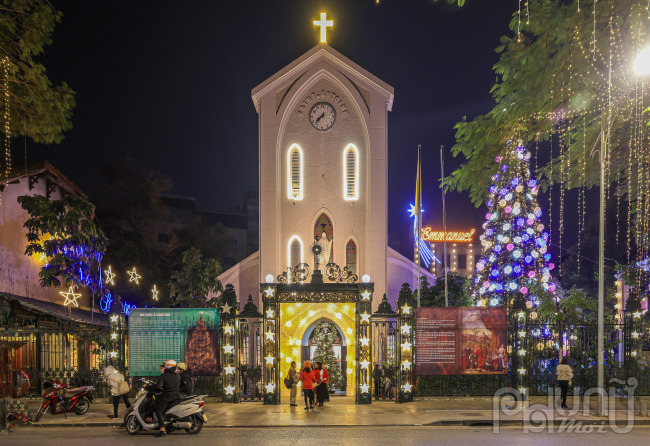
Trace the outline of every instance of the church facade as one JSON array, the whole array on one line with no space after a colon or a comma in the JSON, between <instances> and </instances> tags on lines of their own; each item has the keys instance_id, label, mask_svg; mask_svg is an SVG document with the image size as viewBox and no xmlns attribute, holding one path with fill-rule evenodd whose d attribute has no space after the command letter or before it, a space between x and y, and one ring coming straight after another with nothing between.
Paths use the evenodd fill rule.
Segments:
<instances>
[{"instance_id":1,"label":"church facade","mask_svg":"<svg viewBox=\"0 0 650 446\"><path fill-rule=\"evenodd\" d=\"M252 98L259 117L259 251L222 274L221 282L234 284L242 302L250 293L259 304L259 283L266 282L269 275L275 280L279 274L304 262L314 271L314 260L308 248L316 238L326 247L319 269L324 270L324 263L332 262L361 278L367 274L375 288L374 311L381 300L385 292L393 304L403 282L416 286L417 268L414 263L387 246L387 193L388 153L387 148L388 114L392 109L394 97L393 88L342 55L325 43L321 43L252 90ZM423 268L422 274L430 276Z\"/></svg>"}]
</instances>

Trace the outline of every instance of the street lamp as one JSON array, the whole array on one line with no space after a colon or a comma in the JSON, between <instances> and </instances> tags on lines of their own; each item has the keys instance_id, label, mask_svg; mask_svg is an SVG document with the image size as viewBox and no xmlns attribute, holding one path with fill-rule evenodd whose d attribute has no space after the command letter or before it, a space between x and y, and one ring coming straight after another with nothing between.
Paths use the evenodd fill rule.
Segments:
<instances>
[{"instance_id":1,"label":"street lamp","mask_svg":"<svg viewBox=\"0 0 650 446\"><path fill-rule=\"evenodd\" d=\"M609 111L609 115L607 121L604 120L604 114L601 118L601 128L599 137L601 145L599 153L600 163L600 201L599 242L598 305L598 365L597 386L599 390L598 397L598 409L597 416L604 416L604 401L602 392L604 391L604 294L605 290L604 283L604 264L605 260L604 247L605 196L605 161L606 157L605 152L606 147L605 140L605 128L609 132L614 119L618 112L620 107L633 87L631 85L620 98L615 105L614 109ZM638 75L650 74L650 47L649 47L638 53L635 65L635 70Z\"/></svg>"}]
</instances>

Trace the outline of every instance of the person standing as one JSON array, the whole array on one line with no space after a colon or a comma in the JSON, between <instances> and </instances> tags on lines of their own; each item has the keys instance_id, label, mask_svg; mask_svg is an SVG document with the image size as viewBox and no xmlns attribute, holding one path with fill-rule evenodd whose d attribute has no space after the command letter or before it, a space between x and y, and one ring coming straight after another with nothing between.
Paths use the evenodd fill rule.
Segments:
<instances>
[{"instance_id":1,"label":"person standing","mask_svg":"<svg viewBox=\"0 0 650 446\"><path fill-rule=\"evenodd\" d=\"M568 361L566 355L561 359L560 363L556 369L557 378L561 391L561 408L568 409L568 405L567 407L566 402L569 384L570 386L572 381L573 376L573 372L571 368L568 364Z\"/></svg>"},{"instance_id":2,"label":"person standing","mask_svg":"<svg viewBox=\"0 0 650 446\"><path fill-rule=\"evenodd\" d=\"M304 361L303 368L300 374L299 380L302 381L302 385L306 407L305 406L305 410L313 409L314 399L314 382L316 379L314 372L311 368L312 365L310 361Z\"/></svg>"},{"instance_id":3,"label":"person standing","mask_svg":"<svg viewBox=\"0 0 650 446\"><path fill-rule=\"evenodd\" d=\"M125 380L123 375L116 370L113 366L109 365L104 369L104 376L108 385L109 385L111 389L113 406L114 410L113 419L118 419L118 411L120 399L121 397L125 403L127 409L131 407L128 397L129 387ZM121 382L125 384L120 384Z\"/></svg>"},{"instance_id":4,"label":"person standing","mask_svg":"<svg viewBox=\"0 0 650 446\"><path fill-rule=\"evenodd\" d=\"M179 396L180 379L180 374L176 373L176 362L173 360L167 360L165 363L165 370L157 379L156 384L159 390L162 391L161 395L157 398L155 410L160 432L154 436L157 437L165 437L167 434L165 430L164 413L168 406L176 400Z\"/></svg>"},{"instance_id":5,"label":"person standing","mask_svg":"<svg viewBox=\"0 0 650 446\"><path fill-rule=\"evenodd\" d=\"M325 401L329 401L329 397L328 388L327 384L329 376L328 372L325 367L321 362L317 362L316 379L317 383L316 392L317 405L322 408Z\"/></svg>"},{"instance_id":6,"label":"person standing","mask_svg":"<svg viewBox=\"0 0 650 446\"><path fill-rule=\"evenodd\" d=\"M194 376L192 370L187 368L186 364L181 362L177 364L177 368L181 371L180 376L180 380L179 393L188 397L193 395Z\"/></svg>"},{"instance_id":7,"label":"person standing","mask_svg":"<svg viewBox=\"0 0 650 446\"><path fill-rule=\"evenodd\" d=\"M296 361L291 361L290 368L287 377L291 381L292 385L290 392L290 406L297 406L296 402L297 390L297 385L300 379L300 375L296 369Z\"/></svg>"}]
</instances>

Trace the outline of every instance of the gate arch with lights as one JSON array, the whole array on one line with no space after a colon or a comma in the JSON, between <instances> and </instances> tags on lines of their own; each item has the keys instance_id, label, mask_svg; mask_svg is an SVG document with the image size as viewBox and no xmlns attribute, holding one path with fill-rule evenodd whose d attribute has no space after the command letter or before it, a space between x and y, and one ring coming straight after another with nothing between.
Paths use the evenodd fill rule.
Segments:
<instances>
[{"instance_id":1,"label":"gate arch with lights","mask_svg":"<svg viewBox=\"0 0 650 446\"><path fill-rule=\"evenodd\" d=\"M351 318L354 324L353 332L347 342L347 359L348 365L344 371L353 376L353 381L347 380L352 385L356 404L371 404L372 394L372 304L374 283L314 283L312 277L312 283L268 283L260 284L263 306L262 314L263 362L262 383L264 404L275 405L281 402L281 387L283 379L282 368L288 368L289 364L284 361L281 342L281 333L284 308L288 308L286 304L302 305L317 304L327 304L318 308L326 309L328 304L341 304L340 308L347 308L348 314L340 314L340 319ZM312 315L300 322L307 327L315 320L324 317L314 310ZM288 315L284 315L285 323L289 320Z\"/></svg>"}]
</instances>

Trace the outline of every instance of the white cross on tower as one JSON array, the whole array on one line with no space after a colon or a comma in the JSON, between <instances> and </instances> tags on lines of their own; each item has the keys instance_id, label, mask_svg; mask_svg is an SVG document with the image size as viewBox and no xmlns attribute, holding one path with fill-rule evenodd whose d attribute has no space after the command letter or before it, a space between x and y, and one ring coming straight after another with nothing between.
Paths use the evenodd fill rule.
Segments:
<instances>
[{"instance_id":1,"label":"white cross on tower","mask_svg":"<svg viewBox=\"0 0 650 446\"><path fill-rule=\"evenodd\" d=\"M321 42L326 42L326 29L329 25L333 27L333 21L331 20L326 20L326 13L321 13L321 20L319 21L314 21L314 25L316 26L320 26L321 28L320 30L321 34Z\"/></svg>"}]
</instances>

